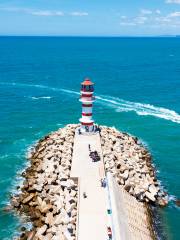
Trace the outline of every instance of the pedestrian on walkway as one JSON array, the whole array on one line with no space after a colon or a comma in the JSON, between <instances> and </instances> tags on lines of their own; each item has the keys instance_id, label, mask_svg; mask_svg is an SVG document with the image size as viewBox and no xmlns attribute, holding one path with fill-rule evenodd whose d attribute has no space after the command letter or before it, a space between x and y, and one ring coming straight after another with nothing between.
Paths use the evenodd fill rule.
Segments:
<instances>
[{"instance_id":1,"label":"pedestrian on walkway","mask_svg":"<svg viewBox=\"0 0 180 240\"><path fill-rule=\"evenodd\" d=\"M87 198L87 196L86 192L83 192L83 197L86 198Z\"/></svg>"},{"instance_id":2,"label":"pedestrian on walkway","mask_svg":"<svg viewBox=\"0 0 180 240\"><path fill-rule=\"evenodd\" d=\"M90 153L91 151L91 147L89 143L88 146Z\"/></svg>"}]
</instances>

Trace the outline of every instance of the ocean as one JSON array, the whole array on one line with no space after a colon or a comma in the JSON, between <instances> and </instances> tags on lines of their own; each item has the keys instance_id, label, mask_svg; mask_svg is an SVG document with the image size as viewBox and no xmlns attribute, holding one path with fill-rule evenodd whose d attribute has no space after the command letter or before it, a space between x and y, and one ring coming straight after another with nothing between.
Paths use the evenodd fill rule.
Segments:
<instances>
[{"instance_id":1,"label":"ocean","mask_svg":"<svg viewBox=\"0 0 180 240\"><path fill-rule=\"evenodd\" d=\"M160 222L162 226L159 230L163 239L179 239L180 208L175 205L174 200L180 198L180 62L180 38L135 38L59 37L0 37L0 240L9 240L20 228L23 223L17 216L2 210L9 201L10 194L16 192L16 186L24 181L19 174L27 165L26 155L29 148L40 138L46 134L59 128L69 123L77 123L81 113L81 105L78 101L81 81L88 76L95 84L96 101L94 107L94 119L98 124L112 126L136 136L146 145L153 155L153 162L157 170L158 179L169 194L170 200L168 207L159 210Z\"/></svg>"}]
</instances>

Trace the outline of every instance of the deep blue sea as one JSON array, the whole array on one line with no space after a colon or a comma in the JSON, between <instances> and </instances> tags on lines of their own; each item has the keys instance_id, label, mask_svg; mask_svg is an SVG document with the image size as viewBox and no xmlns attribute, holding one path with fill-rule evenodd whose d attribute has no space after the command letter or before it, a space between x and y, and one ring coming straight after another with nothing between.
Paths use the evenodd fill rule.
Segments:
<instances>
[{"instance_id":1,"label":"deep blue sea","mask_svg":"<svg viewBox=\"0 0 180 240\"><path fill-rule=\"evenodd\" d=\"M77 123L81 113L81 106L78 100L78 93L80 89L80 83L86 76L90 77L95 84L95 91L97 98L94 108L94 119L99 124L113 126L120 130L125 131L140 138L151 151L159 180L168 192L171 200L167 208L160 210L161 222L163 229L162 233L169 239L179 239L180 209L174 204L173 199L180 198L180 38L95 38L41 37L0 37L0 240L12 239L13 234L19 229L20 223L19 219L15 216L2 210L4 206L8 203L11 192L15 192L15 187L21 182L20 173L27 164L26 155L28 148L42 136L69 123Z\"/></svg>"}]
</instances>

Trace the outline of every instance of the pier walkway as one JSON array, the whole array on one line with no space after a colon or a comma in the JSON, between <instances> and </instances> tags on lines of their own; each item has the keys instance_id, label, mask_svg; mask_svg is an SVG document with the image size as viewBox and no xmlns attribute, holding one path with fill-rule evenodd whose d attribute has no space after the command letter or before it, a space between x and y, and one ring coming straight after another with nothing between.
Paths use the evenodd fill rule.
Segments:
<instances>
[{"instance_id":1,"label":"pier walkway","mask_svg":"<svg viewBox=\"0 0 180 240\"><path fill-rule=\"evenodd\" d=\"M148 211L144 203L138 202L135 198L125 191L123 187L118 185L116 181L111 174L112 173L107 173L107 179L109 191L110 201L111 202L112 218L114 234L116 240L154 240L155 238L153 231L151 227Z\"/></svg>"},{"instance_id":2,"label":"pier walkway","mask_svg":"<svg viewBox=\"0 0 180 240\"><path fill-rule=\"evenodd\" d=\"M78 198L78 210L76 240L104 240L108 239L125 240L145 240L143 239L151 240L155 239L151 225L147 208L144 203L138 202L135 198L125 191L123 187L118 185L117 183L110 173L107 173L106 179L107 187L101 187L101 179L105 179L104 165L102 153L100 137L99 133L91 135L80 135L76 132L74 140L71 174L70 178L78 178L79 195ZM97 151L101 161L93 162L89 155L90 154L89 145L90 144L91 151ZM108 238L107 227L110 227L112 231L112 238ZM85 193L87 197L83 197ZM110 209L110 215L108 213Z\"/></svg>"},{"instance_id":3,"label":"pier walkway","mask_svg":"<svg viewBox=\"0 0 180 240\"><path fill-rule=\"evenodd\" d=\"M79 135L76 131L74 142L73 156L72 160L71 177L79 177L79 187L80 191L79 198L79 204L78 229L78 233L77 240L91 240L95 239L99 240L103 240L107 239L107 196L106 189L102 187L100 181L104 176L104 169L100 139L99 133L92 135ZM97 162L93 162L89 155L89 143L92 151L97 151L100 156L101 160ZM88 196L84 199L84 192Z\"/></svg>"}]
</instances>

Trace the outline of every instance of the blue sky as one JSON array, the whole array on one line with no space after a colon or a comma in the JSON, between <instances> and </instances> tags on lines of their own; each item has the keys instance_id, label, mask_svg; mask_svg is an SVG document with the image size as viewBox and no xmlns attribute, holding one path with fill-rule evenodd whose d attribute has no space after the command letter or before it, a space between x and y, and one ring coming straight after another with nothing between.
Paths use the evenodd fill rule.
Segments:
<instances>
[{"instance_id":1,"label":"blue sky","mask_svg":"<svg viewBox=\"0 0 180 240\"><path fill-rule=\"evenodd\" d=\"M122 36L127 35L136 36L167 35L180 35L180 0L98 0L20 0L0 0L0 35L48 35L65 36L69 35L74 36Z\"/></svg>"}]
</instances>

